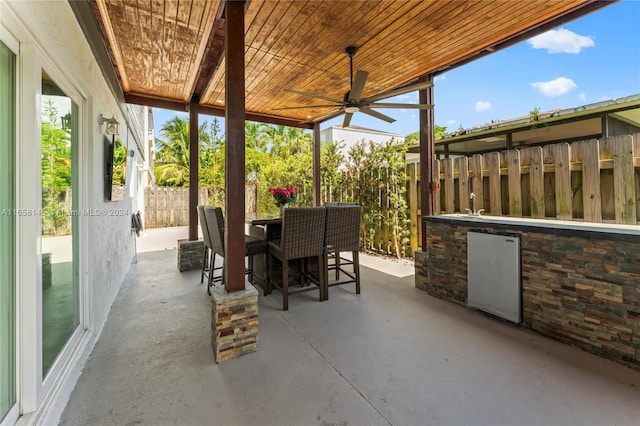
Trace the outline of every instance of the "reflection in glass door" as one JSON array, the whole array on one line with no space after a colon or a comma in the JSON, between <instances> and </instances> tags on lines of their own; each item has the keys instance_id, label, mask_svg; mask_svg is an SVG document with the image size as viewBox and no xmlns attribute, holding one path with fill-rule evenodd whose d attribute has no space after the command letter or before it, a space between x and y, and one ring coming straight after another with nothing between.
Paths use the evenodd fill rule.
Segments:
<instances>
[{"instance_id":1,"label":"reflection in glass door","mask_svg":"<svg viewBox=\"0 0 640 426\"><path fill-rule=\"evenodd\" d=\"M42 195L42 315L43 379L79 324L78 269L78 236L77 195L77 169L78 107L56 84L44 71L42 77L41 133Z\"/></svg>"},{"instance_id":2,"label":"reflection in glass door","mask_svg":"<svg viewBox=\"0 0 640 426\"><path fill-rule=\"evenodd\" d=\"M14 161L15 129L15 81L16 58L14 53L0 41L0 139L0 422L5 417L16 401L16 378L15 363L16 345L15 332L16 328L15 321L16 316L15 303L16 299L15 262L15 201L14 192L15 184Z\"/></svg>"}]
</instances>

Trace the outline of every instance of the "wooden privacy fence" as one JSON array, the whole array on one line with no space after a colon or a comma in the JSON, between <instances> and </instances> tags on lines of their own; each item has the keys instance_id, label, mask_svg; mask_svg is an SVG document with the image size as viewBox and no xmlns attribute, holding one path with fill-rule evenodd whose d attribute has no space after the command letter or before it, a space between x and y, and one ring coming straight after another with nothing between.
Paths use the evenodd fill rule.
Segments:
<instances>
[{"instance_id":1,"label":"wooden privacy fence","mask_svg":"<svg viewBox=\"0 0 640 426\"><path fill-rule=\"evenodd\" d=\"M562 143L474 155L470 157L450 158L435 161L435 173L440 176L440 195L437 199L436 211L444 213L466 213L471 192L475 193L475 209L485 209L485 214L566 220L582 220L588 222L605 222L636 225L640 216L640 134L636 134L566 143Z\"/></svg>"},{"instance_id":2,"label":"wooden privacy fence","mask_svg":"<svg viewBox=\"0 0 640 426\"><path fill-rule=\"evenodd\" d=\"M439 213L465 213L470 206L470 192L475 194L474 209L485 209L484 214L507 216L628 224L637 225L640 217L640 134L562 143L478 154L468 157L448 158L435 161L435 173L440 179L440 191L436 199L435 211ZM332 201L359 201L374 219L367 224L370 235L365 247L370 250L396 255L393 236L398 233L385 219L391 215L393 208L388 201L383 189L372 187L368 190L377 193L362 200L354 193L335 194L325 189L323 196ZM403 255L409 257L422 246L420 199L420 178L419 163L409 163L406 168L405 183L409 241L401 250ZM325 196L332 193L332 199Z\"/></svg>"},{"instance_id":3,"label":"wooden privacy fence","mask_svg":"<svg viewBox=\"0 0 640 426\"><path fill-rule=\"evenodd\" d=\"M189 187L147 187L145 190L145 227L152 228L178 226L188 226L188 213ZM245 187L245 207L247 212L255 212L257 200L257 188L255 184L247 184ZM216 202L210 197L208 188L199 188L198 193L198 204L209 205Z\"/></svg>"},{"instance_id":4,"label":"wooden privacy fence","mask_svg":"<svg viewBox=\"0 0 640 426\"><path fill-rule=\"evenodd\" d=\"M147 187L145 190L145 227L149 228L153 228L175 226L184 226L188 225L188 197L189 188L159 187ZM209 197L207 188L199 188L198 195L198 204L209 205Z\"/></svg>"}]
</instances>

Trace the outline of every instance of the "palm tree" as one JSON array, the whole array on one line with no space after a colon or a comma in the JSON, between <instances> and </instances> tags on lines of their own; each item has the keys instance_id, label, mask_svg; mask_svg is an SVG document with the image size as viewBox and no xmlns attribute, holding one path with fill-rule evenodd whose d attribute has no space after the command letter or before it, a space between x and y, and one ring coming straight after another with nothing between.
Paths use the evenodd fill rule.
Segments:
<instances>
[{"instance_id":1,"label":"palm tree","mask_svg":"<svg viewBox=\"0 0 640 426\"><path fill-rule=\"evenodd\" d=\"M159 133L166 139L164 140L159 139L156 145L156 166L154 171L158 186L187 186L189 182L189 168L190 164L189 153L189 121L176 116L164 124ZM214 122L211 135L207 131L209 124L205 121L198 127L199 153L199 160L206 167L211 167L214 163L211 156L219 147L220 140Z\"/></svg>"},{"instance_id":2,"label":"palm tree","mask_svg":"<svg viewBox=\"0 0 640 426\"><path fill-rule=\"evenodd\" d=\"M259 152L267 152L267 137L268 135L267 130L270 126L263 123L245 122L245 144L247 149L252 149Z\"/></svg>"}]
</instances>

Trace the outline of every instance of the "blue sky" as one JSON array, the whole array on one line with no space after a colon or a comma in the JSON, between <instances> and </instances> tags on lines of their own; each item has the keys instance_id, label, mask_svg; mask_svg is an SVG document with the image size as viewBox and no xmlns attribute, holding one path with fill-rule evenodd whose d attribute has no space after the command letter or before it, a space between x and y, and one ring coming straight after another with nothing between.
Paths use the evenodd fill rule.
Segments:
<instances>
[{"instance_id":1,"label":"blue sky","mask_svg":"<svg viewBox=\"0 0 640 426\"><path fill-rule=\"evenodd\" d=\"M527 115L534 107L544 111L569 108L628 96L640 93L640 0L623 0L539 36L440 75L434 82L435 122L449 131L477 126L496 120L506 120ZM355 114L350 124L405 135L418 131L417 110L398 110L386 109L380 111L397 119L392 125L360 113ZM163 123L175 116L188 117L177 112L154 109L156 136ZM385 102L417 103L417 92L385 100ZM321 124L322 128L342 123L343 116ZM211 118L202 115L201 120Z\"/></svg>"}]
</instances>

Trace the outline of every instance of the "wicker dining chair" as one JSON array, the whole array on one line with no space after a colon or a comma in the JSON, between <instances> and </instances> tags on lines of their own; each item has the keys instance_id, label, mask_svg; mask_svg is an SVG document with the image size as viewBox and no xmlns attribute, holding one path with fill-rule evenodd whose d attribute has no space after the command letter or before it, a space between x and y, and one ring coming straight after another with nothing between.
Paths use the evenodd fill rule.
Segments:
<instances>
[{"instance_id":1,"label":"wicker dining chair","mask_svg":"<svg viewBox=\"0 0 640 426\"><path fill-rule=\"evenodd\" d=\"M332 286L354 283L356 288L356 294L360 294L360 275L359 258L360 244L359 240L361 217L361 207L356 204L342 204L334 206L330 205L326 207L327 213L325 232L324 271L328 299L328 288ZM351 252L352 256L351 260L341 257L341 252ZM329 271L335 271L335 280L329 280ZM339 278L341 273L347 276L343 279ZM345 267L352 265L351 272ZM333 262L329 263L332 258Z\"/></svg>"},{"instance_id":2,"label":"wicker dining chair","mask_svg":"<svg viewBox=\"0 0 640 426\"><path fill-rule=\"evenodd\" d=\"M210 269L215 266L215 254L212 249L211 237L209 231L205 215L205 206L201 205L197 205L197 210L204 243L204 250L201 277L201 283L203 283L206 275L209 283L209 276L214 272Z\"/></svg>"},{"instance_id":3,"label":"wicker dining chair","mask_svg":"<svg viewBox=\"0 0 640 426\"><path fill-rule=\"evenodd\" d=\"M225 254L224 242L225 226L224 216L221 207L205 207L204 211L207 222L208 229L211 237L211 243L214 262L216 254L224 258ZM251 236L245 236L245 256L248 257L248 268L245 268L245 274L248 274L251 282L253 282L253 257L262 254L266 254L268 250L268 243L266 240ZM212 272L209 277L209 281L207 290L210 295L210 287L216 282L223 282L224 278L224 264L220 267L214 269L221 271L220 276L214 277ZM266 295L267 284L263 283Z\"/></svg>"},{"instance_id":4,"label":"wicker dining chair","mask_svg":"<svg viewBox=\"0 0 640 426\"><path fill-rule=\"evenodd\" d=\"M285 208L283 214L281 236L279 240L269 242L269 252L267 264L267 271L269 292L274 285L283 293L283 310L288 310L288 301L289 295L314 290L319 290L319 301L326 300L326 289L323 268L324 234L326 209L322 207L304 207L300 208ZM290 286L290 268L288 263L293 260L300 260L300 288L292 290ZM273 259L278 259L282 264L282 280L279 284L274 278ZM311 273L308 262L309 258L317 258L319 272L316 277Z\"/></svg>"}]
</instances>

